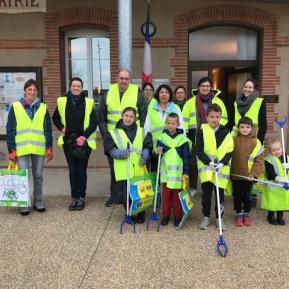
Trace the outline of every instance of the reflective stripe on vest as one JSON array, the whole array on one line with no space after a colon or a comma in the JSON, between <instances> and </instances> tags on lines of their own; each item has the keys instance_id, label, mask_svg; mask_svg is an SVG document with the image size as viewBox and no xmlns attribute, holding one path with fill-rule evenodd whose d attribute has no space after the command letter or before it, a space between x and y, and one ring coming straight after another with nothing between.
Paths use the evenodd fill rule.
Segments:
<instances>
[{"instance_id":1,"label":"reflective stripe on vest","mask_svg":"<svg viewBox=\"0 0 289 289\"><path fill-rule=\"evenodd\" d=\"M144 175L145 173L144 166L140 166L139 164L143 147L143 142L147 132L142 128L138 127L136 135L133 143L129 140L125 132L121 129L114 129L109 132L111 135L118 149L127 149L129 143L129 147L131 151L129 158L130 166L130 171L128 177L128 172L127 164L128 160L119 160L113 159L114 167L114 172L116 181L127 180L127 178L131 178Z\"/></svg>"},{"instance_id":2,"label":"reflective stripe on vest","mask_svg":"<svg viewBox=\"0 0 289 289\"><path fill-rule=\"evenodd\" d=\"M194 95L197 93L198 89L193 89L192 92L193 97L186 102L182 111L184 122L184 127L187 133L189 129L193 129L197 128L197 123L196 102L196 97L198 96ZM212 90L216 93L215 94L212 100L212 104L217 104L221 107L222 113L220 124L225 125L226 125L228 121L227 112L226 108L222 100L217 96L221 94L221 90Z\"/></svg>"},{"instance_id":3,"label":"reflective stripe on vest","mask_svg":"<svg viewBox=\"0 0 289 289\"><path fill-rule=\"evenodd\" d=\"M251 119L253 123L257 130L256 133L258 132L258 120L259 112L263 99L259 97L257 97L251 105L249 109L244 116L245 116ZM235 123L231 133L232 133L233 137L235 137L237 133L238 129L237 126L239 121L242 117L239 112L238 110L236 101L235 100L234 107L235 112L234 121Z\"/></svg>"},{"instance_id":4,"label":"reflective stripe on vest","mask_svg":"<svg viewBox=\"0 0 289 289\"><path fill-rule=\"evenodd\" d=\"M89 127L90 121L90 115L93 109L94 105L94 100L86 97L85 100L85 107L84 126L84 130L85 130ZM66 120L65 116L67 100L67 97L63 96L65 97L58 97L57 102L57 106L60 116L62 125L66 128ZM96 131L94 131L86 140L90 148L94 150L96 149ZM58 145L61 146L64 144L63 137L63 135L62 135L58 137Z\"/></svg>"},{"instance_id":5,"label":"reflective stripe on vest","mask_svg":"<svg viewBox=\"0 0 289 289\"><path fill-rule=\"evenodd\" d=\"M201 129L203 130L204 148L204 152L212 161L216 160L217 162L221 161L226 154L233 151L233 140L231 135L229 132L220 146L217 148L215 133L213 129L207 124L202 124ZM209 182L215 183L215 175L213 171L209 165L205 165L199 158L197 158L198 170L201 183L211 181ZM223 167L219 173L219 187L225 189L227 185L229 179L230 169L230 162Z\"/></svg>"},{"instance_id":6,"label":"reflective stripe on vest","mask_svg":"<svg viewBox=\"0 0 289 289\"><path fill-rule=\"evenodd\" d=\"M250 172L252 167L254 163L255 158L256 158L261 155L264 151L264 148L259 140L257 138L257 142L254 149L250 155L248 161L248 171Z\"/></svg>"},{"instance_id":7,"label":"reflective stripe on vest","mask_svg":"<svg viewBox=\"0 0 289 289\"><path fill-rule=\"evenodd\" d=\"M120 102L120 98L118 84L111 84L107 95L106 103L107 107L107 129L108 131L114 129L116 124L121 118L122 111L127 107L132 107L136 109L137 113L136 120L137 118L137 123L139 126L139 118L137 106L138 89L138 85L129 84L128 88L127 89L124 93Z\"/></svg>"},{"instance_id":8,"label":"reflective stripe on vest","mask_svg":"<svg viewBox=\"0 0 289 289\"><path fill-rule=\"evenodd\" d=\"M18 101L12 104L13 106L16 122L16 134L15 138L16 146L16 152L17 156L32 154L39 155L46 155L46 141L44 133L44 121L47 108L45 104L41 103L39 107L35 113L33 119L29 117L22 104Z\"/></svg>"},{"instance_id":9,"label":"reflective stripe on vest","mask_svg":"<svg viewBox=\"0 0 289 289\"><path fill-rule=\"evenodd\" d=\"M185 143L189 141L185 135L181 134L177 135L175 138L171 138L168 134L162 133L158 139L165 145L170 148L168 151L163 154L161 165L161 183L166 183L166 186L171 189L178 189L182 188L183 163L183 162L178 153L176 149Z\"/></svg>"}]
</instances>

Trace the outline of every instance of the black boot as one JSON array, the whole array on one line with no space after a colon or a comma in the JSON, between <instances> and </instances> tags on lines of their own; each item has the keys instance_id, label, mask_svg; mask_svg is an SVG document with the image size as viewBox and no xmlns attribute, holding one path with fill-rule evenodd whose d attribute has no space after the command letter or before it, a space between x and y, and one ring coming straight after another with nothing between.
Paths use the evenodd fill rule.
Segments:
<instances>
[{"instance_id":1,"label":"black boot","mask_svg":"<svg viewBox=\"0 0 289 289\"><path fill-rule=\"evenodd\" d=\"M161 225L164 226L168 225L170 217L168 216L163 216L161 221Z\"/></svg>"},{"instance_id":2,"label":"black boot","mask_svg":"<svg viewBox=\"0 0 289 289\"><path fill-rule=\"evenodd\" d=\"M268 211L267 220L270 224L275 225L277 225L278 224L276 219L274 215L276 213L273 211Z\"/></svg>"},{"instance_id":3,"label":"black boot","mask_svg":"<svg viewBox=\"0 0 289 289\"><path fill-rule=\"evenodd\" d=\"M283 218L283 211L278 211L277 214L277 223L282 226L286 225L285 224L285 222Z\"/></svg>"},{"instance_id":4,"label":"black boot","mask_svg":"<svg viewBox=\"0 0 289 289\"><path fill-rule=\"evenodd\" d=\"M138 213L136 216L136 222L140 224L143 224L145 221L145 212L140 212L142 213Z\"/></svg>"}]
</instances>

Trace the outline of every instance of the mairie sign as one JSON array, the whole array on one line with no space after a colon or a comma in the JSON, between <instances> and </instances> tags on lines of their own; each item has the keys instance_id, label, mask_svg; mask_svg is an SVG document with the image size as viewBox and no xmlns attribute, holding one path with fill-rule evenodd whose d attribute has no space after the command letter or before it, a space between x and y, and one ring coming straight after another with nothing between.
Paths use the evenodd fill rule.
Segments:
<instances>
[{"instance_id":1,"label":"mairie sign","mask_svg":"<svg viewBox=\"0 0 289 289\"><path fill-rule=\"evenodd\" d=\"M46 0L0 0L0 13L16 13L35 12L46 12Z\"/></svg>"}]
</instances>

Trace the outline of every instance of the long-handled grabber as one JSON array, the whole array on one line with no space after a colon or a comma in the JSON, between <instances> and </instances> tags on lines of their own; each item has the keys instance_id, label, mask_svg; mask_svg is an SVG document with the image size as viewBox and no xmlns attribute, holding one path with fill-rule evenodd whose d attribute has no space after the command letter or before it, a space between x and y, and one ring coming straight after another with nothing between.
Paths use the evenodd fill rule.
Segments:
<instances>
[{"instance_id":1,"label":"long-handled grabber","mask_svg":"<svg viewBox=\"0 0 289 289\"><path fill-rule=\"evenodd\" d=\"M149 224L152 222L156 222L157 224L157 231L159 231L160 227L160 222L157 216L156 210L157 204L158 190L159 182L160 170L161 158L161 154L159 154L158 157L157 176L156 174L155 194L154 199L154 205L153 212L147 222L147 231L149 228Z\"/></svg>"},{"instance_id":2,"label":"long-handled grabber","mask_svg":"<svg viewBox=\"0 0 289 289\"><path fill-rule=\"evenodd\" d=\"M130 188L130 154L127 159L127 187L126 204L126 212L123 220L120 226L120 232L122 235L123 231L123 227L125 224L132 225L133 227L133 231L135 234L135 224L131 218L131 217L129 214L129 206ZM129 142L127 146L129 150L130 148Z\"/></svg>"},{"instance_id":3,"label":"long-handled grabber","mask_svg":"<svg viewBox=\"0 0 289 289\"><path fill-rule=\"evenodd\" d=\"M226 257L228 252L228 248L226 244L225 240L223 236L222 224L221 217L220 194L219 196L219 181L218 176L219 172L217 168L214 170L215 176L215 183L217 199L218 218L219 226L219 239L216 246L216 249L218 253L221 257Z\"/></svg>"},{"instance_id":4,"label":"long-handled grabber","mask_svg":"<svg viewBox=\"0 0 289 289\"><path fill-rule=\"evenodd\" d=\"M270 181L266 181L257 179L250 177L248 177L236 174L231 174L231 176L233 176L247 180L252 181L254 181L258 183L272 185L278 187L285 188L283 189L289 190L289 183L280 184L271 182Z\"/></svg>"},{"instance_id":5,"label":"long-handled grabber","mask_svg":"<svg viewBox=\"0 0 289 289\"><path fill-rule=\"evenodd\" d=\"M279 121L276 118L275 121L280 128L281 130L282 150L283 148L283 162L286 166L287 163L285 149L284 131L284 127L288 120L288 119L286 116L285 118ZM287 171L285 166L284 165L284 170L285 178L288 179L287 176Z\"/></svg>"}]
</instances>

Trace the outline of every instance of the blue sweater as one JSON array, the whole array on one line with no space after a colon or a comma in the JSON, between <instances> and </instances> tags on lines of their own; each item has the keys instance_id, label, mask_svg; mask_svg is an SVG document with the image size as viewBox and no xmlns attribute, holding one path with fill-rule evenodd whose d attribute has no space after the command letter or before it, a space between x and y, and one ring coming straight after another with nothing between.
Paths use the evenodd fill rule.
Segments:
<instances>
[{"instance_id":1,"label":"blue sweater","mask_svg":"<svg viewBox=\"0 0 289 289\"><path fill-rule=\"evenodd\" d=\"M190 153L189 143L187 142L176 148L176 150L183 162L183 174L189 175L189 171L190 171L189 167ZM183 134L183 130L181 129L177 129L176 133L174 135L170 135L169 131L166 128L163 132L164 134L168 134L171 138L175 138L177 135L182 134ZM166 153L170 148L164 144L164 143L159 140L157 142L157 146L161 146L163 149L163 153Z\"/></svg>"},{"instance_id":2,"label":"blue sweater","mask_svg":"<svg viewBox=\"0 0 289 289\"><path fill-rule=\"evenodd\" d=\"M16 120L14 110L12 105L11 107L8 116L8 118L6 126L6 135L7 133L6 140L9 153L13 150L16 150L16 144L15 140L16 132ZM46 148L52 147L52 141L53 143L52 134L51 121L50 116L48 111L47 109L46 113L43 126L46 143ZM33 119L36 111L37 111L40 106L41 102L38 99L30 106L23 97L19 101L23 106L26 112L31 119Z\"/></svg>"}]
</instances>

